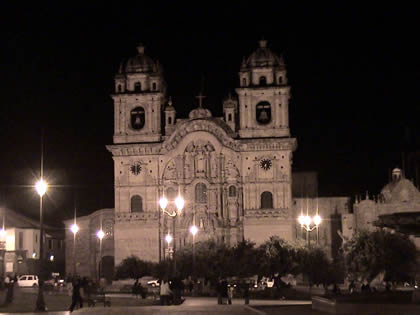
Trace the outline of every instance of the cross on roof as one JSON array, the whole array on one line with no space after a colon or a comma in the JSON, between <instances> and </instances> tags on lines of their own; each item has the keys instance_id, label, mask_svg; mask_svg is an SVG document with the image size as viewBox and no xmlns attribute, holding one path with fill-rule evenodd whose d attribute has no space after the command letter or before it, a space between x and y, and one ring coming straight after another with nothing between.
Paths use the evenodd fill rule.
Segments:
<instances>
[{"instance_id":1,"label":"cross on roof","mask_svg":"<svg viewBox=\"0 0 420 315\"><path fill-rule=\"evenodd\" d=\"M197 96L195 97L199 99L199 108L203 107L202 106L202 103L203 99L207 96L202 95L202 92L199 92L201 93Z\"/></svg>"}]
</instances>

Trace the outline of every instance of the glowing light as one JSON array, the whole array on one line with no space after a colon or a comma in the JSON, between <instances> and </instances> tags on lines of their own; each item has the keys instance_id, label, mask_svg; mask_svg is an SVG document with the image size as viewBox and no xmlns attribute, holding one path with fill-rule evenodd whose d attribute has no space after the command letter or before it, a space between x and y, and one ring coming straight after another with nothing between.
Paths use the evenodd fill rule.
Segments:
<instances>
[{"instance_id":1,"label":"glowing light","mask_svg":"<svg viewBox=\"0 0 420 315\"><path fill-rule=\"evenodd\" d=\"M159 203L160 207L164 210L165 210L168 204L168 200L167 198L163 196L164 197L160 198Z\"/></svg>"},{"instance_id":2,"label":"glowing light","mask_svg":"<svg viewBox=\"0 0 420 315\"><path fill-rule=\"evenodd\" d=\"M35 188L40 197L41 197L46 193L48 186L48 184L42 179L35 184Z\"/></svg>"},{"instance_id":3,"label":"glowing light","mask_svg":"<svg viewBox=\"0 0 420 315\"><path fill-rule=\"evenodd\" d=\"M176 208L177 206L178 211L181 211L183 208L185 203L184 199L180 196L178 196L175 200Z\"/></svg>"},{"instance_id":4,"label":"glowing light","mask_svg":"<svg viewBox=\"0 0 420 315\"><path fill-rule=\"evenodd\" d=\"M300 225L304 225L305 223L305 216L301 215L298 217L298 221Z\"/></svg>"},{"instance_id":5,"label":"glowing light","mask_svg":"<svg viewBox=\"0 0 420 315\"><path fill-rule=\"evenodd\" d=\"M70 228L71 232L74 234L76 234L79 230L79 228L77 224L72 224Z\"/></svg>"},{"instance_id":6,"label":"glowing light","mask_svg":"<svg viewBox=\"0 0 420 315\"><path fill-rule=\"evenodd\" d=\"M1 230L0 228L0 237L4 238L7 234L6 230L2 228Z\"/></svg>"},{"instance_id":7,"label":"glowing light","mask_svg":"<svg viewBox=\"0 0 420 315\"><path fill-rule=\"evenodd\" d=\"M313 220L315 225L319 225L320 224L322 220L320 216L319 215L315 215L314 219Z\"/></svg>"},{"instance_id":8,"label":"glowing light","mask_svg":"<svg viewBox=\"0 0 420 315\"><path fill-rule=\"evenodd\" d=\"M105 235L105 233L101 230L100 229L97 233L97 236L101 241Z\"/></svg>"},{"instance_id":9,"label":"glowing light","mask_svg":"<svg viewBox=\"0 0 420 315\"><path fill-rule=\"evenodd\" d=\"M194 225L190 227L190 231L193 236L195 236L197 234L198 230L197 226Z\"/></svg>"},{"instance_id":10,"label":"glowing light","mask_svg":"<svg viewBox=\"0 0 420 315\"><path fill-rule=\"evenodd\" d=\"M49 261L54 261L54 255L51 255L49 259L51 260Z\"/></svg>"},{"instance_id":11,"label":"glowing light","mask_svg":"<svg viewBox=\"0 0 420 315\"><path fill-rule=\"evenodd\" d=\"M165 241L169 244L171 243L173 239L171 235L169 234L168 233L165 237Z\"/></svg>"}]
</instances>

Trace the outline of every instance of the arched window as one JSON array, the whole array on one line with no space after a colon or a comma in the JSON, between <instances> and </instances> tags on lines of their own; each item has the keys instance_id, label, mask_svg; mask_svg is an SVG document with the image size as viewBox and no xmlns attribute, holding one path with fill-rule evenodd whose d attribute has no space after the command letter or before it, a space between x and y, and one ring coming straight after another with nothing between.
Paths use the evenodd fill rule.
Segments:
<instances>
[{"instance_id":1,"label":"arched window","mask_svg":"<svg viewBox=\"0 0 420 315\"><path fill-rule=\"evenodd\" d=\"M198 183L195 187L195 202L198 203L207 203L207 189L206 185L202 183Z\"/></svg>"},{"instance_id":2,"label":"arched window","mask_svg":"<svg viewBox=\"0 0 420 315\"><path fill-rule=\"evenodd\" d=\"M141 83L140 82L136 82L134 86L135 93L136 92L140 92L141 90Z\"/></svg>"},{"instance_id":3,"label":"arched window","mask_svg":"<svg viewBox=\"0 0 420 315\"><path fill-rule=\"evenodd\" d=\"M131 212L143 212L142 198L138 195L133 195L131 199Z\"/></svg>"},{"instance_id":4,"label":"arched window","mask_svg":"<svg viewBox=\"0 0 420 315\"><path fill-rule=\"evenodd\" d=\"M157 87L156 82L153 82L152 85L152 90L155 91L156 89L156 85Z\"/></svg>"},{"instance_id":5,"label":"arched window","mask_svg":"<svg viewBox=\"0 0 420 315\"><path fill-rule=\"evenodd\" d=\"M273 204L272 193L267 191L266 191L261 194L261 209L268 209L273 208Z\"/></svg>"},{"instance_id":6,"label":"arched window","mask_svg":"<svg viewBox=\"0 0 420 315\"><path fill-rule=\"evenodd\" d=\"M174 188L170 187L166 189L166 195L167 199L173 201L171 200L175 200L176 196L176 192Z\"/></svg>"},{"instance_id":7,"label":"arched window","mask_svg":"<svg viewBox=\"0 0 420 315\"><path fill-rule=\"evenodd\" d=\"M144 127L145 121L145 112L143 108L141 107L135 107L131 112L131 127L134 129L138 130Z\"/></svg>"},{"instance_id":8,"label":"arched window","mask_svg":"<svg viewBox=\"0 0 420 315\"><path fill-rule=\"evenodd\" d=\"M247 85L247 81L246 78L243 78L242 81L242 86L246 86Z\"/></svg>"},{"instance_id":9,"label":"arched window","mask_svg":"<svg viewBox=\"0 0 420 315\"><path fill-rule=\"evenodd\" d=\"M172 123L172 117L168 117L168 124L171 125Z\"/></svg>"},{"instance_id":10,"label":"arched window","mask_svg":"<svg viewBox=\"0 0 420 315\"><path fill-rule=\"evenodd\" d=\"M122 92L122 86L123 85L119 84L117 90L119 93Z\"/></svg>"},{"instance_id":11,"label":"arched window","mask_svg":"<svg viewBox=\"0 0 420 315\"><path fill-rule=\"evenodd\" d=\"M270 123L271 119L271 104L266 101L262 101L256 105L256 119L258 123L262 124L266 124Z\"/></svg>"},{"instance_id":12,"label":"arched window","mask_svg":"<svg viewBox=\"0 0 420 315\"><path fill-rule=\"evenodd\" d=\"M228 121L232 121L232 115L230 112L228 115Z\"/></svg>"},{"instance_id":13,"label":"arched window","mask_svg":"<svg viewBox=\"0 0 420 315\"><path fill-rule=\"evenodd\" d=\"M261 76L259 79L259 85L264 86L267 84L266 79L266 77L265 76Z\"/></svg>"},{"instance_id":14,"label":"arched window","mask_svg":"<svg viewBox=\"0 0 420 315\"><path fill-rule=\"evenodd\" d=\"M283 83L283 78L284 77L280 76L278 78L278 83L281 84Z\"/></svg>"},{"instance_id":15,"label":"arched window","mask_svg":"<svg viewBox=\"0 0 420 315\"><path fill-rule=\"evenodd\" d=\"M236 187L232 185L229 187L229 197L235 197L236 195Z\"/></svg>"}]
</instances>

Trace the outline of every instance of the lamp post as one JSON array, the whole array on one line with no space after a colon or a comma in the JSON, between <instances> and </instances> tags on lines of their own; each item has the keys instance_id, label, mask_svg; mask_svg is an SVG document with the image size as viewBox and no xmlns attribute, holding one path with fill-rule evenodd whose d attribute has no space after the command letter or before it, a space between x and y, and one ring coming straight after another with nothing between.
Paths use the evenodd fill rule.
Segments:
<instances>
[{"instance_id":1,"label":"lamp post","mask_svg":"<svg viewBox=\"0 0 420 315\"><path fill-rule=\"evenodd\" d=\"M35 185L35 188L40 197L40 244L39 267L39 272L38 279L39 277L38 295L36 303L36 311L46 311L46 305L44 300L43 291L43 286L44 282L43 275L43 263L42 265L43 257L43 245L44 241L43 220L43 196L46 192L48 188L48 184L41 178Z\"/></svg>"},{"instance_id":2,"label":"lamp post","mask_svg":"<svg viewBox=\"0 0 420 315\"><path fill-rule=\"evenodd\" d=\"M322 217L317 214L316 215L312 217L308 215L305 215L301 214L298 218L298 222L300 223L301 227L302 228L306 230L308 245L309 246L310 246L310 242L309 233L316 229L317 231L317 245L319 242L319 232L318 228L322 221Z\"/></svg>"},{"instance_id":3,"label":"lamp post","mask_svg":"<svg viewBox=\"0 0 420 315\"><path fill-rule=\"evenodd\" d=\"M73 243L73 275L76 275L76 258L75 251L76 239L76 235L79 230L79 228L77 224L75 219L74 224L71 225L70 229L73 234L74 238Z\"/></svg>"},{"instance_id":4,"label":"lamp post","mask_svg":"<svg viewBox=\"0 0 420 315\"><path fill-rule=\"evenodd\" d=\"M96 234L99 240L100 244L100 251L98 269L98 284L100 281L101 277L102 259L102 240L105 235L105 234L102 230L102 229L98 231L97 234Z\"/></svg>"},{"instance_id":5,"label":"lamp post","mask_svg":"<svg viewBox=\"0 0 420 315\"><path fill-rule=\"evenodd\" d=\"M197 226L193 225L192 225L189 230L193 237L192 247L193 263L192 270L193 268L193 278L195 278L195 235L197 234L198 230Z\"/></svg>"},{"instance_id":6,"label":"lamp post","mask_svg":"<svg viewBox=\"0 0 420 315\"><path fill-rule=\"evenodd\" d=\"M180 191L178 191L178 195L175 199L174 202L176 206L176 210L174 210L171 212L167 211L166 209L169 203L168 199L163 195L161 199L160 197L159 204L163 213L167 215L173 219L173 255L174 271L175 274L176 270L176 260L175 256L176 252L176 230L175 232L176 224L176 217L181 213L185 203L184 199L180 196ZM170 245L167 238L169 234L164 238Z\"/></svg>"}]
</instances>

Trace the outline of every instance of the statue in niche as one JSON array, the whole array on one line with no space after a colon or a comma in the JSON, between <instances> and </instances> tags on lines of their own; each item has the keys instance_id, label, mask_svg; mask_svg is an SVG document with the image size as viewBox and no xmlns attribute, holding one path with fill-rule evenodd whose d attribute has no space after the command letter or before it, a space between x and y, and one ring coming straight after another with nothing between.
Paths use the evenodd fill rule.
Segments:
<instances>
[{"instance_id":1,"label":"statue in niche","mask_svg":"<svg viewBox=\"0 0 420 315\"><path fill-rule=\"evenodd\" d=\"M177 178L176 169L176 165L174 160L172 159L167 165L164 174L164 178L167 179L175 179Z\"/></svg>"},{"instance_id":2,"label":"statue in niche","mask_svg":"<svg viewBox=\"0 0 420 315\"><path fill-rule=\"evenodd\" d=\"M231 159L230 159L226 162L225 169L225 176L228 178L235 178L239 177L239 172L238 170Z\"/></svg>"}]
</instances>

